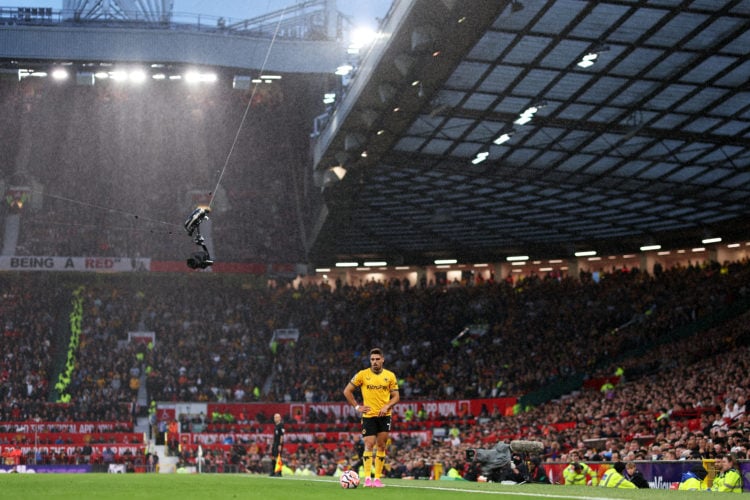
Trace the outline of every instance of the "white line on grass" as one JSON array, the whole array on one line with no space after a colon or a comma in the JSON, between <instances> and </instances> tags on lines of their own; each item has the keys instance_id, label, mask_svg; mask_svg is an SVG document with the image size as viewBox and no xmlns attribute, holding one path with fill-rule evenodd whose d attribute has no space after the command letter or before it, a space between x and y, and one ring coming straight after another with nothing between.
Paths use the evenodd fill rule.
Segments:
<instances>
[{"instance_id":1,"label":"white line on grass","mask_svg":"<svg viewBox=\"0 0 750 500\"><path fill-rule=\"evenodd\" d=\"M561 499L592 500L613 500L608 497L604 497L577 495L549 494L512 491L492 491L457 488L439 487L440 486L396 484L392 482L388 482L386 487L412 489L422 489L439 491L443 491L497 495L508 495L537 497ZM316 482L334 483L335 481L331 479L318 479L314 477L306 476L287 476L282 479L301 480Z\"/></svg>"}]
</instances>

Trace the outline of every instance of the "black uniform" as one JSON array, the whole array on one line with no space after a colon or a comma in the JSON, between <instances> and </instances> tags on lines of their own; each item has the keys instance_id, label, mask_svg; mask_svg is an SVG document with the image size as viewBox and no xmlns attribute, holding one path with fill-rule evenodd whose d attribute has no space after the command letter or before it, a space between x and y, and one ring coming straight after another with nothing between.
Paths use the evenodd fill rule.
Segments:
<instances>
[{"instance_id":1,"label":"black uniform","mask_svg":"<svg viewBox=\"0 0 750 500\"><path fill-rule=\"evenodd\" d=\"M284 432L283 421L278 422L280 423L275 424L274 431L274 436L272 445L271 454L273 461L273 465L271 471L271 476L281 476L281 472L276 472L276 461L281 451L283 442Z\"/></svg>"}]
</instances>

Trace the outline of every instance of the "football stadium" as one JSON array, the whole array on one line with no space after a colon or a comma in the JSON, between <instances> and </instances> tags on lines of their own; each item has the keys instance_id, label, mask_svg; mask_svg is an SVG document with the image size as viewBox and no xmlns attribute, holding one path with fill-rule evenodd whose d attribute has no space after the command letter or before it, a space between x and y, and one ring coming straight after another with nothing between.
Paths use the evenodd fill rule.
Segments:
<instances>
[{"instance_id":1,"label":"football stadium","mask_svg":"<svg viewBox=\"0 0 750 500\"><path fill-rule=\"evenodd\" d=\"M368 32L349 13L368 5L367 0L296 0L268 2L256 17L181 13L178 0L63 0L51 6L0 5L0 328L0 489L6 498L328 498L380 489L379 498L533 497L646 499L678 495L675 491L750 492L748 397L750 380L750 8L748 0L393 0Z\"/></svg>"}]
</instances>

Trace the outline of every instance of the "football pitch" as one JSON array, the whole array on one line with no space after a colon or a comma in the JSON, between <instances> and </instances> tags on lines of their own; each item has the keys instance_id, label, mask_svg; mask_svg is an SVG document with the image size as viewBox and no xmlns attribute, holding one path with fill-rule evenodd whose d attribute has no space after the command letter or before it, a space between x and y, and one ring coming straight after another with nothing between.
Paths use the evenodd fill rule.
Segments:
<instances>
[{"instance_id":1,"label":"football pitch","mask_svg":"<svg viewBox=\"0 0 750 500\"><path fill-rule=\"evenodd\" d=\"M567 487L555 485L506 485L457 481L385 480L386 487L377 489L360 487L352 490L343 490L335 479L324 477L299 478L295 477L273 478L256 475L224 474L181 475L177 474L1 474L0 479L0 490L2 498L18 500L31 499L105 499L110 500L125 499L184 500L194 499L209 500L255 498L266 500L327 500L334 498L414 500L469 499L527 500L531 498L570 499L599 499L610 498L639 500L681 496L682 492L663 490L620 490L590 487Z\"/></svg>"}]
</instances>

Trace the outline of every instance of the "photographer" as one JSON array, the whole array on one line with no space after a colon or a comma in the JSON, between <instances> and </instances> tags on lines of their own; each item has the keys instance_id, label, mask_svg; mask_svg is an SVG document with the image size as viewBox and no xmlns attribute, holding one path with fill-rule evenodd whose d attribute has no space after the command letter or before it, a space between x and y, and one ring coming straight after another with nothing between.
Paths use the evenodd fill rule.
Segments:
<instances>
[{"instance_id":1,"label":"photographer","mask_svg":"<svg viewBox=\"0 0 750 500\"><path fill-rule=\"evenodd\" d=\"M501 442L491 449L466 450L466 458L469 463L469 466L464 478L470 481L477 481L500 482L509 479L513 474L511 467L512 458L510 446L505 443Z\"/></svg>"},{"instance_id":2,"label":"photographer","mask_svg":"<svg viewBox=\"0 0 750 500\"><path fill-rule=\"evenodd\" d=\"M529 482L530 473L525 461L525 453L538 453L543 450L542 444L538 442L517 440L509 444L502 442L496 444L494 448L486 450L476 450L470 449L466 451L466 456L469 466L464 478L471 481L507 482L520 483Z\"/></svg>"},{"instance_id":3,"label":"photographer","mask_svg":"<svg viewBox=\"0 0 750 500\"><path fill-rule=\"evenodd\" d=\"M533 456L529 461L529 469L528 482L532 483L543 484L550 484L549 478L547 477L545 468L542 465L541 459L537 456Z\"/></svg>"}]
</instances>

